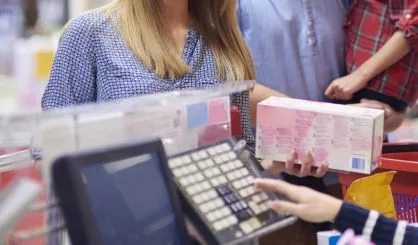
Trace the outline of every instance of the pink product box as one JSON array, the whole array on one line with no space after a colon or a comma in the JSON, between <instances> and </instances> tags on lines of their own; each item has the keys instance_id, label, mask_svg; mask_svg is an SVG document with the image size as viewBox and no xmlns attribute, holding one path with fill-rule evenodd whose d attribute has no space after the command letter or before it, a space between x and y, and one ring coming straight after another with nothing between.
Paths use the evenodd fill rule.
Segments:
<instances>
[{"instance_id":1,"label":"pink product box","mask_svg":"<svg viewBox=\"0 0 418 245\"><path fill-rule=\"evenodd\" d=\"M305 159L307 152L312 152L316 165L323 162L327 162L330 169L342 171L370 174L378 165L382 147L383 136L384 112L379 110L350 106L274 97L270 98L259 103L257 107L257 126L256 157L267 160L286 161L289 153L292 149L296 150L299 159ZM298 159L297 164L302 162Z\"/></svg>"}]
</instances>

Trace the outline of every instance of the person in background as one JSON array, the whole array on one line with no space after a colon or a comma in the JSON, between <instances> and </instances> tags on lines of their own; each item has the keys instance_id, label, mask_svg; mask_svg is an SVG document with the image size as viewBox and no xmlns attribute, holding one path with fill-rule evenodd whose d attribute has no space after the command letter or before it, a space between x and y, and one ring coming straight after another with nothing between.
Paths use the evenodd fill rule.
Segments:
<instances>
[{"instance_id":1,"label":"person in background","mask_svg":"<svg viewBox=\"0 0 418 245\"><path fill-rule=\"evenodd\" d=\"M266 191L279 193L289 198L290 201L272 201L271 208L279 213L294 215L304 220L311 222L325 222L323 221L333 222L336 229L342 232L352 228L356 234L361 235L367 240L375 243L379 245L418 245L418 227L408 226L407 221L395 221L387 218L374 211L369 211L361 208L353 204L346 203L338 199L305 187L296 186L280 180L264 179L256 180L256 188Z\"/></svg>"},{"instance_id":2,"label":"person in background","mask_svg":"<svg viewBox=\"0 0 418 245\"><path fill-rule=\"evenodd\" d=\"M237 11L239 26L250 50L255 66L257 82L265 87L258 87L258 91L263 90L263 92L252 94L252 101L260 101L273 95L277 91L294 98L318 101L324 101L328 99L323 95L326 89L332 81L346 74L344 61L345 57L344 49L345 39L344 27L346 11L348 0L323 0L319 1L309 0L238 0ZM281 163L282 175L285 180L295 184L308 186L322 192L327 193L328 189L322 179L326 166L321 167L319 171L312 169L310 164L299 166L291 163L298 157L294 152L287 163ZM403 115L395 112L391 107L386 104L376 101L361 101L361 106L386 110L385 128L397 128L402 121ZM338 196L336 175L329 174L326 178ZM253 125L255 125L256 105L252 103L251 107ZM320 230L328 229L329 224L322 224L315 227ZM307 232L300 231L299 235L304 236ZM312 158L309 154L307 158Z\"/></svg>"},{"instance_id":3,"label":"person in background","mask_svg":"<svg viewBox=\"0 0 418 245\"><path fill-rule=\"evenodd\" d=\"M71 20L65 29L61 38L53 65L52 72L42 100L42 108L46 110L89 103L101 102L142 95L192 88L204 88L230 80L255 80L253 64L248 50L238 28L235 9L236 5L235 1L165 0L117 0L103 8L86 13ZM254 138L250 123L249 106L249 93L245 92L231 96L232 103L241 109L243 124L243 135L250 147L254 149Z\"/></svg>"},{"instance_id":4,"label":"person in background","mask_svg":"<svg viewBox=\"0 0 418 245\"><path fill-rule=\"evenodd\" d=\"M279 91L287 96L299 99L325 101L324 92L331 81L345 74L344 55L344 32L343 28L346 11L343 1L338 0L238 0L237 11L239 26L250 50L255 66L257 82L272 91ZM328 190L322 179L324 171L319 174L308 165L304 165L300 168L291 163L298 157L296 153L292 153L288 162L282 164L282 177L289 182L310 187L328 194ZM315 238L306 238L307 232L299 229L312 229L304 224L294 226L292 237L300 235L302 240ZM328 222L315 227L319 230L327 230L329 226ZM254 99L259 101L270 96L269 92L265 90L263 98ZM307 244L313 241L301 241L300 244ZM285 232L279 231L281 237L285 237ZM335 176L330 182L337 183ZM254 107L252 115L256 115ZM283 244L289 241L282 241Z\"/></svg>"},{"instance_id":5,"label":"person in background","mask_svg":"<svg viewBox=\"0 0 418 245\"><path fill-rule=\"evenodd\" d=\"M402 118L408 106L413 106L418 98L418 0L396 0L382 1L354 0L348 15L346 26L347 37L346 46L346 65L349 75L334 80L328 87L325 93L330 99L342 100L349 103L358 103L362 99L371 99L383 102L392 108ZM397 125L385 129L392 132Z\"/></svg>"},{"instance_id":6,"label":"person in background","mask_svg":"<svg viewBox=\"0 0 418 245\"><path fill-rule=\"evenodd\" d=\"M24 0L22 1L23 9L23 13L25 17L25 29L34 29L37 23L38 17L38 0Z\"/></svg>"}]
</instances>

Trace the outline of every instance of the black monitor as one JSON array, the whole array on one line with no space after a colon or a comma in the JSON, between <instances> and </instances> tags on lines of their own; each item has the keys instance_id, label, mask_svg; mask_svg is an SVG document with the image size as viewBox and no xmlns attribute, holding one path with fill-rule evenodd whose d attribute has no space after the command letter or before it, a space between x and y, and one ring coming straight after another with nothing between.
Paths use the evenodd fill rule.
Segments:
<instances>
[{"instance_id":1,"label":"black monitor","mask_svg":"<svg viewBox=\"0 0 418 245\"><path fill-rule=\"evenodd\" d=\"M53 166L53 180L56 194L60 202L72 244L97 245L135 245L140 244L183 245L189 243L185 224L175 186L168 173L167 162L162 143L159 139L151 139L132 144L65 156L57 160Z\"/></svg>"}]
</instances>

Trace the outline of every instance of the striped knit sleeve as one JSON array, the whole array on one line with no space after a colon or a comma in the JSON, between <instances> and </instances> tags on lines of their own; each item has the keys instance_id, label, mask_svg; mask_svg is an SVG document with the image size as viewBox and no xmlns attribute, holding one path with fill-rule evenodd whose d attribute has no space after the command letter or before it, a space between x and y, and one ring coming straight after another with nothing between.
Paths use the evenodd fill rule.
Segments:
<instances>
[{"instance_id":1,"label":"striped knit sleeve","mask_svg":"<svg viewBox=\"0 0 418 245\"><path fill-rule=\"evenodd\" d=\"M336 229L343 232L348 229L353 229L358 235L362 235L369 239L375 243L381 245L418 245L418 228L406 225L408 224L402 220L398 222L387 218L379 214L375 211L369 211L352 204L344 203L335 221Z\"/></svg>"}]
</instances>

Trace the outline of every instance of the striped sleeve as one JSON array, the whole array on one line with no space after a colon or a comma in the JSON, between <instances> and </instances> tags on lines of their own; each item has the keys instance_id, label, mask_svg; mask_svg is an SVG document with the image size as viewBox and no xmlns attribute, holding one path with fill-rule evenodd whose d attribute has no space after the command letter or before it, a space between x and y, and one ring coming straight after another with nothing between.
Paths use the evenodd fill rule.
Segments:
<instances>
[{"instance_id":1,"label":"striped sleeve","mask_svg":"<svg viewBox=\"0 0 418 245\"><path fill-rule=\"evenodd\" d=\"M418 245L418 228L410 226L404 221L400 221L398 222L387 218L374 211L369 211L352 204L344 203L335 221L336 230L337 229L342 232L348 229L353 229L357 235L361 235L375 243L381 245Z\"/></svg>"}]
</instances>

